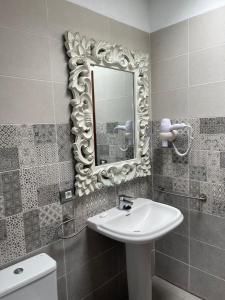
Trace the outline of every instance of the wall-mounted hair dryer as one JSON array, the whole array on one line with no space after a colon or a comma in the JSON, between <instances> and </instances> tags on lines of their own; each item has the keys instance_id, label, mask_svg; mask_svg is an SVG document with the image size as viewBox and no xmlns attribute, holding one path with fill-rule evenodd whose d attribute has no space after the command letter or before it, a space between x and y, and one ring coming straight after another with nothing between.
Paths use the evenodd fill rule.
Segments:
<instances>
[{"instance_id":1,"label":"wall-mounted hair dryer","mask_svg":"<svg viewBox=\"0 0 225 300\"><path fill-rule=\"evenodd\" d=\"M166 118L164 118L163 120L162 118L160 129L160 138L162 141L162 147L168 147L168 142L172 142L172 144L177 155L182 156L186 156L189 152L191 148L192 144L193 136L192 138L192 133L190 133L189 138L189 145L187 151L183 153L180 153L174 143L178 134L178 130L182 129L187 128L191 131L192 131L192 127L189 125L184 123L180 123L174 124L172 126L170 119Z\"/></svg>"}]
</instances>

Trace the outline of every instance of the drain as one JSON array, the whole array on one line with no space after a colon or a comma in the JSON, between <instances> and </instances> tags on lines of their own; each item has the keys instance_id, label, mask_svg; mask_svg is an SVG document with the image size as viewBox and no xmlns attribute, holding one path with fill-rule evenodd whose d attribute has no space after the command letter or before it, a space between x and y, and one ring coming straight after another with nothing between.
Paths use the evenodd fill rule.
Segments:
<instances>
[{"instance_id":1,"label":"drain","mask_svg":"<svg viewBox=\"0 0 225 300\"><path fill-rule=\"evenodd\" d=\"M22 273L23 273L24 269L22 268L18 268L14 270L14 274L18 275Z\"/></svg>"}]
</instances>

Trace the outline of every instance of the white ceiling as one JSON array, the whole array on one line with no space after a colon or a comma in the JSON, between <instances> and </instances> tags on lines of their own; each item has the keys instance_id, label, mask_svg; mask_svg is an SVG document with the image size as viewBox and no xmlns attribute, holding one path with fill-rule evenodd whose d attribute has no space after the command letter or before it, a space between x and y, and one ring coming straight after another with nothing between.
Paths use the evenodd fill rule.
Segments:
<instances>
[{"instance_id":1,"label":"white ceiling","mask_svg":"<svg viewBox=\"0 0 225 300\"><path fill-rule=\"evenodd\" d=\"M147 32L152 32L186 19L190 17L195 16L218 7L225 5L225 0L67 0L94 11L98 13L109 17L126 24L140 29Z\"/></svg>"}]
</instances>

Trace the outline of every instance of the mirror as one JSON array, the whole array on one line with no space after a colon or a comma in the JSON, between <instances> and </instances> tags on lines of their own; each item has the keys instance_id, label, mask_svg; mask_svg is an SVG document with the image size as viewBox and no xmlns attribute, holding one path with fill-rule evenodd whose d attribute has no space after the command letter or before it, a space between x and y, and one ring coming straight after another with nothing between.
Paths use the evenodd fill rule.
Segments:
<instances>
[{"instance_id":1,"label":"mirror","mask_svg":"<svg viewBox=\"0 0 225 300\"><path fill-rule=\"evenodd\" d=\"M71 104L72 108L71 119L73 124L72 129L74 136L73 150L75 161L75 192L77 196L87 195L106 186L111 186L132 180L137 177L143 177L151 174L149 138L150 115L149 110L149 82L148 55L128 49L118 44L113 44L103 41L98 41L82 36L78 33L66 32L65 37L66 52L69 58L68 65L70 72L68 87L72 95Z\"/></svg>"},{"instance_id":2,"label":"mirror","mask_svg":"<svg viewBox=\"0 0 225 300\"><path fill-rule=\"evenodd\" d=\"M93 115L94 125L95 157L95 166L133 159L135 156L135 117L134 94L134 73L93 65L95 66L91 66L92 90Z\"/></svg>"}]
</instances>

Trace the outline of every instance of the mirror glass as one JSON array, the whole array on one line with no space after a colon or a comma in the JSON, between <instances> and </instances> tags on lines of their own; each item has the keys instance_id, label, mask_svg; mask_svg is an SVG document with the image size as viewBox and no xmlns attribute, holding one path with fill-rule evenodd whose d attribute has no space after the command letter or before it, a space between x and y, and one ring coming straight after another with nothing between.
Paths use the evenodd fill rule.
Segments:
<instances>
[{"instance_id":1,"label":"mirror glass","mask_svg":"<svg viewBox=\"0 0 225 300\"><path fill-rule=\"evenodd\" d=\"M93 107L94 129L95 153L95 164L99 165L128 160L135 158L135 124L134 77L134 73L98 66L91 66L92 82L92 95Z\"/></svg>"}]
</instances>

